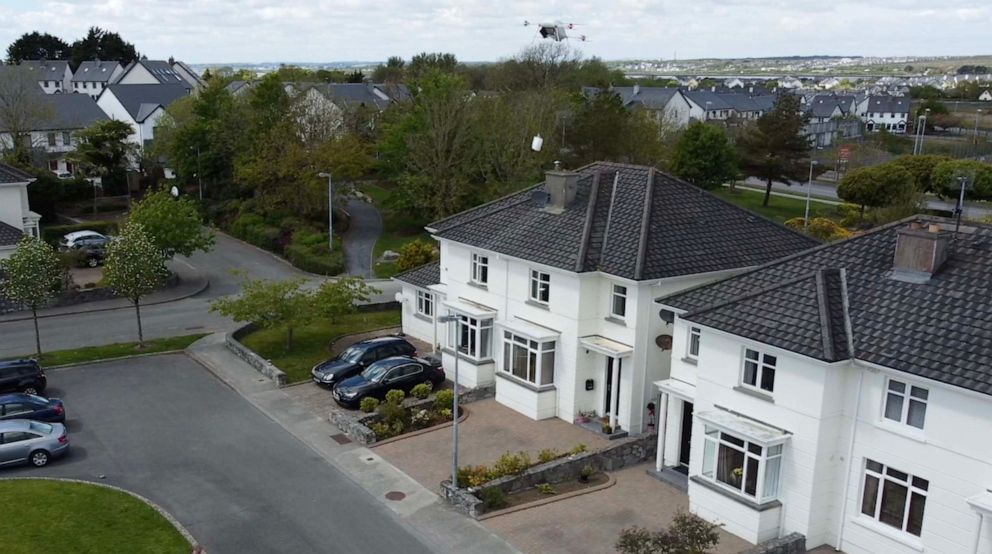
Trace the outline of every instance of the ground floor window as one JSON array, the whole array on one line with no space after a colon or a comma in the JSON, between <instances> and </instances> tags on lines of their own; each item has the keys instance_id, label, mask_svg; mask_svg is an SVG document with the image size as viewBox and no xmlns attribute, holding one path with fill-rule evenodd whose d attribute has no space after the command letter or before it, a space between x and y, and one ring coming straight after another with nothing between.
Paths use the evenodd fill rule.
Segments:
<instances>
[{"instance_id":1,"label":"ground floor window","mask_svg":"<svg viewBox=\"0 0 992 554\"><path fill-rule=\"evenodd\" d=\"M783 445L764 446L707 425L705 431L702 476L742 494L762 502L775 499L778 493Z\"/></svg>"},{"instance_id":2,"label":"ground floor window","mask_svg":"<svg viewBox=\"0 0 992 554\"><path fill-rule=\"evenodd\" d=\"M503 358L501 366L502 371L513 375L536 385L550 385L554 383L555 348L555 341L539 342L504 330L503 345Z\"/></svg>"},{"instance_id":3,"label":"ground floor window","mask_svg":"<svg viewBox=\"0 0 992 554\"><path fill-rule=\"evenodd\" d=\"M421 314L428 317L433 317L434 313L434 295L425 291L417 291L417 313Z\"/></svg>"},{"instance_id":4,"label":"ground floor window","mask_svg":"<svg viewBox=\"0 0 992 554\"><path fill-rule=\"evenodd\" d=\"M866 459L864 484L861 508L862 513L880 522L916 536L921 536L925 505L929 486L928 480L913 476L875 461Z\"/></svg>"},{"instance_id":5,"label":"ground floor window","mask_svg":"<svg viewBox=\"0 0 992 554\"><path fill-rule=\"evenodd\" d=\"M493 322L492 318L477 318L455 313L459 319L456 325L449 325L449 347L457 349L467 356L479 359L486 359L491 357L492 328Z\"/></svg>"}]
</instances>

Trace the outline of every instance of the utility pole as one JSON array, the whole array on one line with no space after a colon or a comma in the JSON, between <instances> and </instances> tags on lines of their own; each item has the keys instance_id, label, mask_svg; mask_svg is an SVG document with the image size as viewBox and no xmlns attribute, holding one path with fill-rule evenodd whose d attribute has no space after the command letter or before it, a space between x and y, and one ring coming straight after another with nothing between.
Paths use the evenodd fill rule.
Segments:
<instances>
[{"instance_id":1,"label":"utility pole","mask_svg":"<svg viewBox=\"0 0 992 554\"><path fill-rule=\"evenodd\" d=\"M328 212L329 210L328 219L329 243L329 250L333 252L333 186L331 173L327 172L322 172L317 175L328 180Z\"/></svg>"},{"instance_id":2,"label":"utility pole","mask_svg":"<svg viewBox=\"0 0 992 554\"><path fill-rule=\"evenodd\" d=\"M201 164L200 147L196 145L197 161L197 171L199 194L199 199L202 204L203 198L202 170Z\"/></svg>"},{"instance_id":3,"label":"utility pole","mask_svg":"<svg viewBox=\"0 0 992 554\"><path fill-rule=\"evenodd\" d=\"M811 158L810 163L809 180L808 180L805 203L804 222L804 232L807 232L809 227L809 218L811 195L811 190L814 167L817 163L815 159Z\"/></svg>"},{"instance_id":4,"label":"utility pole","mask_svg":"<svg viewBox=\"0 0 992 554\"><path fill-rule=\"evenodd\" d=\"M975 117L974 134L974 154L977 160L978 154L978 146L979 142L978 135L978 129L979 119L982 113L983 109L977 109Z\"/></svg>"}]
</instances>

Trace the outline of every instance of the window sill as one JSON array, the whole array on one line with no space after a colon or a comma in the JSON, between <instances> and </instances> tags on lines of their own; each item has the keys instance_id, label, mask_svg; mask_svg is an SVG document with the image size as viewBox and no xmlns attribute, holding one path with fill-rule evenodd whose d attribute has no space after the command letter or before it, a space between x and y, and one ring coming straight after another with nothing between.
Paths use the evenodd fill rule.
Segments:
<instances>
[{"instance_id":1,"label":"window sill","mask_svg":"<svg viewBox=\"0 0 992 554\"><path fill-rule=\"evenodd\" d=\"M556 389L555 385L536 385L500 370L496 372L496 376L536 393L542 393L555 391Z\"/></svg>"},{"instance_id":2,"label":"window sill","mask_svg":"<svg viewBox=\"0 0 992 554\"><path fill-rule=\"evenodd\" d=\"M763 503L759 503L754 500L745 497L729 489L708 480L697 475L694 475L688 478L692 482L737 502L755 511L761 512L781 507L781 502L777 500L771 500Z\"/></svg>"},{"instance_id":3,"label":"window sill","mask_svg":"<svg viewBox=\"0 0 992 554\"><path fill-rule=\"evenodd\" d=\"M687 364L693 365L696 366L698 365L698 359L686 356L681 358L681 361Z\"/></svg>"},{"instance_id":4,"label":"window sill","mask_svg":"<svg viewBox=\"0 0 992 554\"><path fill-rule=\"evenodd\" d=\"M419 312L415 312L413 315L417 318L423 320L423 321L432 323L434 322L434 318L430 316L428 316Z\"/></svg>"},{"instance_id":5,"label":"window sill","mask_svg":"<svg viewBox=\"0 0 992 554\"><path fill-rule=\"evenodd\" d=\"M892 422L883 417L882 420L875 422L875 426L886 431L920 443L926 444L927 442L924 432L906 424Z\"/></svg>"},{"instance_id":6,"label":"window sill","mask_svg":"<svg viewBox=\"0 0 992 554\"><path fill-rule=\"evenodd\" d=\"M488 288L487 284L477 282L473 281L469 281L466 283L470 286L483 290L488 290Z\"/></svg>"},{"instance_id":7,"label":"window sill","mask_svg":"<svg viewBox=\"0 0 992 554\"><path fill-rule=\"evenodd\" d=\"M774 398L770 394L764 393L754 389L748 387L740 386L734 386L733 390L753 397L770 403L774 404Z\"/></svg>"},{"instance_id":8,"label":"window sill","mask_svg":"<svg viewBox=\"0 0 992 554\"><path fill-rule=\"evenodd\" d=\"M480 365L490 363L494 363L494 359L490 358L476 358L465 353L458 353L457 356L460 360L469 362L475 365ZM452 356L456 356L456 350L447 347L445 347L440 350L444 353Z\"/></svg>"},{"instance_id":9,"label":"window sill","mask_svg":"<svg viewBox=\"0 0 992 554\"><path fill-rule=\"evenodd\" d=\"M922 553L925 550L924 546L921 540L913 535L906 533L862 515L851 518L851 522Z\"/></svg>"},{"instance_id":10,"label":"window sill","mask_svg":"<svg viewBox=\"0 0 992 554\"><path fill-rule=\"evenodd\" d=\"M612 316L605 317L604 320L611 323L621 326L626 327L626 322L622 319L621 319L616 316Z\"/></svg>"},{"instance_id":11,"label":"window sill","mask_svg":"<svg viewBox=\"0 0 992 554\"><path fill-rule=\"evenodd\" d=\"M541 309L550 311L549 304L530 299L528 299L524 304L531 306Z\"/></svg>"}]
</instances>

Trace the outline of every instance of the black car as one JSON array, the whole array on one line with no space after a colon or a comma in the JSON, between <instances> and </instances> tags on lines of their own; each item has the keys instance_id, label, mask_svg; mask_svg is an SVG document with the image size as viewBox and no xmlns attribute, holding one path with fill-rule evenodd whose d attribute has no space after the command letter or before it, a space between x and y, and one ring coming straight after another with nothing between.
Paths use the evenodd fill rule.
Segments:
<instances>
[{"instance_id":1,"label":"black car","mask_svg":"<svg viewBox=\"0 0 992 554\"><path fill-rule=\"evenodd\" d=\"M0 420L17 419L26 419L38 421L65 423L65 410L62 400L55 398L47 399L33 394L15 393L11 394L0 395Z\"/></svg>"},{"instance_id":2,"label":"black car","mask_svg":"<svg viewBox=\"0 0 992 554\"><path fill-rule=\"evenodd\" d=\"M445 373L439 363L409 356L396 356L374 363L359 374L341 381L334 387L332 395L339 405L349 408L357 408L364 397L373 397L383 400L389 390L398 389L408 392L415 386L421 383L431 383L435 388L445 381Z\"/></svg>"},{"instance_id":3,"label":"black car","mask_svg":"<svg viewBox=\"0 0 992 554\"><path fill-rule=\"evenodd\" d=\"M37 361L29 359L20 359L16 360L0 361L0 393L13 392L22 392L30 394L42 394L47 384L47 379L41 367Z\"/></svg>"},{"instance_id":4,"label":"black car","mask_svg":"<svg viewBox=\"0 0 992 554\"><path fill-rule=\"evenodd\" d=\"M353 344L334 358L322 362L313 367L311 373L314 382L321 385L331 386L349 377L356 375L373 363L383 359L395 356L417 356L416 348L403 338L399 336L387 336L368 339Z\"/></svg>"}]
</instances>

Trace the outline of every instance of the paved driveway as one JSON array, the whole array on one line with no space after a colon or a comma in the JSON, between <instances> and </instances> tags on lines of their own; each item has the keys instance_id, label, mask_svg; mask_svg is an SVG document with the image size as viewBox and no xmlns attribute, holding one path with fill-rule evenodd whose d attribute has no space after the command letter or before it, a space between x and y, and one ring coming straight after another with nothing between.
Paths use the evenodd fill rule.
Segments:
<instances>
[{"instance_id":1,"label":"paved driveway","mask_svg":"<svg viewBox=\"0 0 992 554\"><path fill-rule=\"evenodd\" d=\"M346 257L346 272L351 275L372 278L372 261L374 245L382 232L382 219L378 210L370 204L362 200L352 199L347 203L347 209L351 217L349 228L343 239L343 245Z\"/></svg>"},{"instance_id":2,"label":"paved driveway","mask_svg":"<svg viewBox=\"0 0 992 554\"><path fill-rule=\"evenodd\" d=\"M107 482L145 495L175 515L212 554L295 552L428 552L389 511L314 452L184 355L169 355L100 364L49 372L50 394L62 397L67 403L72 453L42 470L23 468L3 471L0 475L47 475L96 480L104 473Z\"/></svg>"}]
</instances>

